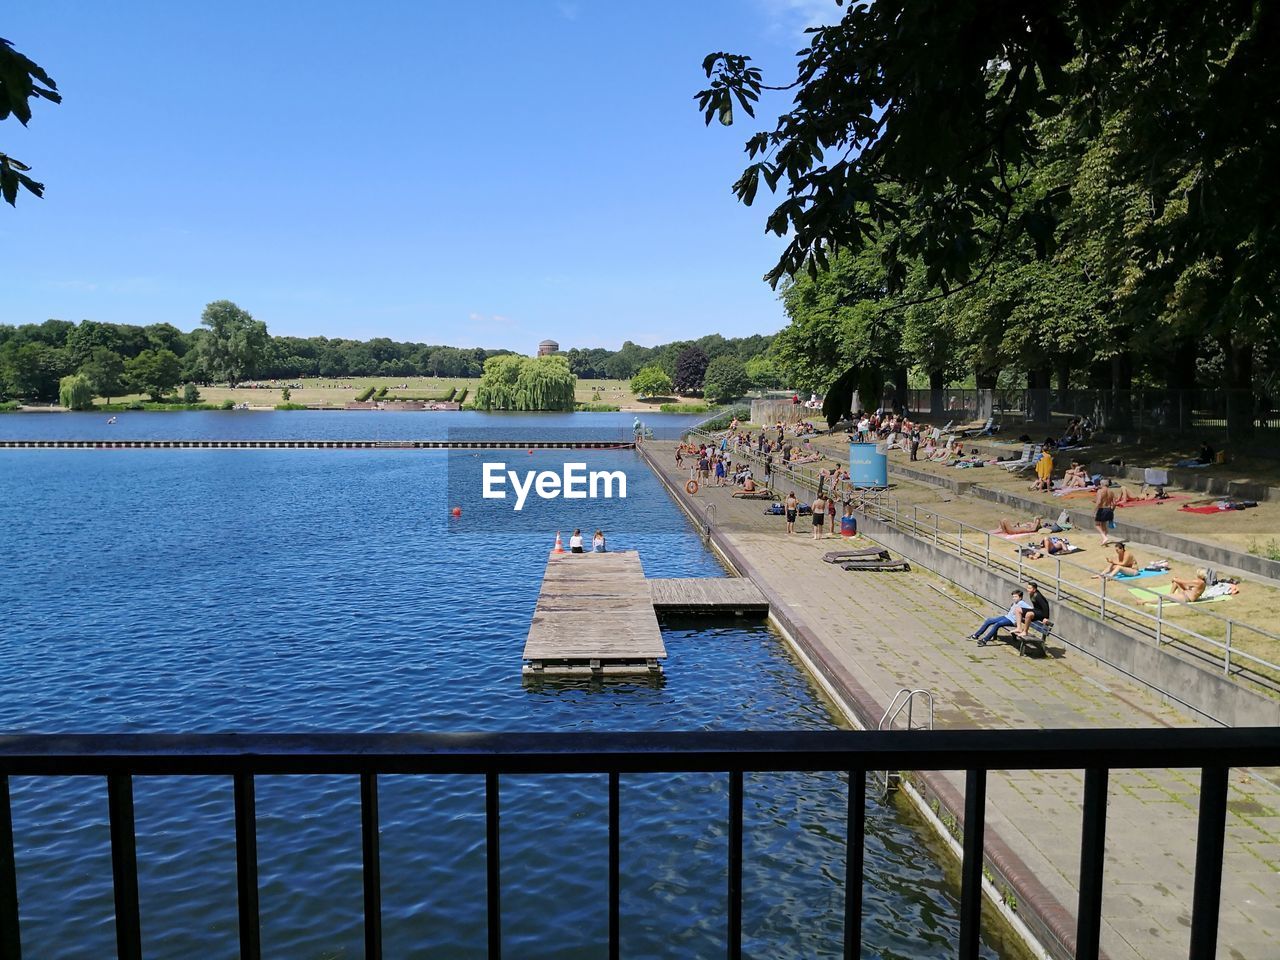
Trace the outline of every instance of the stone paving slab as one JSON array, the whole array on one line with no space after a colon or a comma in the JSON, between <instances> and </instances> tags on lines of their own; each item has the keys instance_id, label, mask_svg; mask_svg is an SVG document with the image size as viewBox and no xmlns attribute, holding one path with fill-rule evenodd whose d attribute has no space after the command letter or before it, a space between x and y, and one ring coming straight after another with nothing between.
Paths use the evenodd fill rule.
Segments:
<instances>
[{"instance_id":1,"label":"stone paving slab","mask_svg":"<svg viewBox=\"0 0 1280 960\"><path fill-rule=\"evenodd\" d=\"M1109 672L1070 650L1047 657L1020 657L1014 648L1001 643L980 648L964 639L980 620L941 579L915 568L909 573L848 572L821 561L821 553L837 547L831 538L814 542L808 518L800 518L794 535L786 535L783 517L765 516L762 503L731 499L729 488L703 487L694 500L716 503L714 528L751 566L758 586L784 601L789 617L829 650L883 709L901 687L923 687L934 693L937 728L987 728L1192 727L1199 721L1164 703L1152 692ZM1112 959L1160 960L1187 955L1199 779L1195 770L1112 771L1109 786L1103 948ZM1248 960L1280 958L1280 790L1259 772L1233 769L1225 849L1219 956ZM1059 903L1075 913L1083 775L1074 771L993 771L988 780L987 815L991 830L1013 850ZM650 443L646 450L668 482L682 486L686 477L674 467L674 443ZM949 780L961 794L964 774L947 774Z\"/></svg>"}]
</instances>

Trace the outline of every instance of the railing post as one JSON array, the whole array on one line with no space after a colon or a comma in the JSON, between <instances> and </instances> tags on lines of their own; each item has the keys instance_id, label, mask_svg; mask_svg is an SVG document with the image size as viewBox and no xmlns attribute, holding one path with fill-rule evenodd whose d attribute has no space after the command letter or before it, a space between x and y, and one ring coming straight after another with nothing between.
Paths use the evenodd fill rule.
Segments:
<instances>
[{"instance_id":1,"label":"railing post","mask_svg":"<svg viewBox=\"0 0 1280 960\"><path fill-rule=\"evenodd\" d=\"M1224 674L1230 674L1231 661L1233 625L1233 620L1227 619L1226 636L1224 656Z\"/></svg>"},{"instance_id":2,"label":"railing post","mask_svg":"<svg viewBox=\"0 0 1280 960\"><path fill-rule=\"evenodd\" d=\"M939 541L938 520L938 516L935 511L933 514L934 540L935 547Z\"/></svg>"},{"instance_id":3,"label":"railing post","mask_svg":"<svg viewBox=\"0 0 1280 960\"><path fill-rule=\"evenodd\" d=\"M7 960L21 960L21 950L16 875L16 862L13 842L9 779L7 775L0 775L0 956Z\"/></svg>"},{"instance_id":4,"label":"railing post","mask_svg":"<svg viewBox=\"0 0 1280 960\"><path fill-rule=\"evenodd\" d=\"M360 777L361 803L365 949L366 960L381 960L382 952L379 828L378 788L376 773L362 773Z\"/></svg>"},{"instance_id":5,"label":"railing post","mask_svg":"<svg viewBox=\"0 0 1280 960\"><path fill-rule=\"evenodd\" d=\"M740 960L742 943L742 864L743 842L743 771L730 771L727 891L728 905L727 953L730 960Z\"/></svg>"},{"instance_id":6,"label":"railing post","mask_svg":"<svg viewBox=\"0 0 1280 960\"><path fill-rule=\"evenodd\" d=\"M987 567L991 567L991 536L989 532L985 534L985 562ZM1018 556L1021 556L1020 551Z\"/></svg>"},{"instance_id":7,"label":"railing post","mask_svg":"<svg viewBox=\"0 0 1280 960\"><path fill-rule=\"evenodd\" d=\"M964 555L963 550L963 528L962 524L958 524L957 529L957 552L962 559Z\"/></svg>"},{"instance_id":8,"label":"railing post","mask_svg":"<svg viewBox=\"0 0 1280 960\"><path fill-rule=\"evenodd\" d=\"M1155 636L1157 647L1161 645L1163 641L1163 594L1157 594L1157 608L1156 613Z\"/></svg>"},{"instance_id":9,"label":"railing post","mask_svg":"<svg viewBox=\"0 0 1280 960\"><path fill-rule=\"evenodd\" d=\"M1100 581L1101 585L1100 592L1100 618L1105 619L1106 588L1108 580L1107 576L1103 576Z\"/></svg>"},{"instance_id":10,"label":"railing post","mask_svg":"<svg viewBox=\"0 0 1280 960\"><path fill-rule=\"evenodd\" d=\"M501 930L500 834L499 775L491 772L486 774L486 858L488 953L489 960L500 960L502 943Z\"/></svg>"},{"instance_id":11,"label":"railing post","mask_svg":"<svg viewBox=\"0 0 1280 960\"><path fill-rule=\"evenodd\" d=\"M1191 923L1190 950L1189 956L1195 960L1213 960L1216 954L1223 864L1225 822L1227 807L1228 769L1224 767L1205 767L1202 771Z\"/></svg>"},{"instance_id":12,"label":"railing post","mask_svg":"<svg viewBox=\"0 0 1280 960\"><path fill-rule=\"evenodd\" d=\"M234 775L235 820L240 947L242 960L259 960L261 953L259 909L258 870L256 843L256 807L253 774L238 773Z\"/></svg>"},{"instance_id":13,"label":"railing post","mask_svg":"<svg viewBox=\"0 0 1280 960\"><path fill-rule=\"evenodd\" d=\"M961 877L959 960L980 960L980 923L982 899L981 883L982 879L986 778L986 770L969 769L966 776L965 811L963 830L963 853Z\"/></svg>"},{"instance_id":14,"label":"railing post","mask_svg":"<svg viewBox=\"0 0 1280 960\"><path fill-rule=\"evenodd\" d=\"M1056 568L1055 579L1055 583L1056 599L1060 601L1062 598L1062 585L1061 568L1062 562L1061 557L1055 557Z\"/></svg>"},{"instance_id":15,"label":"railing post","mask_svg":"<svg viewBox=\"0 0 1280 960\"><path fill-rule=\"evenodd\" d=\"M107 779L117 947L117 955L120 960L141 960L142 955L137 870L134 808L131 776L127 774L111 774Z\"/></svg>"},{"instance_id":16,"label":"railing post","mask_svg":"<svg viewBox=\"0 0 1280 960\"><path fill-rule=\"evenodd\" d=\"M844 927L844 960L858 960L861 956L861 926L862 920L866 801L866 770L850 770L848 781L848 808L846 832L846 861Z\"/></svg>"},{"instance_id":17,"label":"railing post","mask_svg":"<svg viewBox=\"0 0 1280 960\"><path fill-rule=\"evenodd\" d=\"M1081 844L1080 874L1076 940L1076 960L1098 960L1099 951L1105 846L1108 770L1104 768L1090 768L1085 771Z\"/></svg>"}]
</instances>

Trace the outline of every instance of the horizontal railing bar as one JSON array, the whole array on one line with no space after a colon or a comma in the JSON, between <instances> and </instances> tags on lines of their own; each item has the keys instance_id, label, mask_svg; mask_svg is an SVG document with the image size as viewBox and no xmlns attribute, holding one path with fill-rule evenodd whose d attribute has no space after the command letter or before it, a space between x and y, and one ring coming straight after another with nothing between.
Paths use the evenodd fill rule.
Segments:
<instances>
[{"instance_id":1,"label":"horizontal railing bar","mask_svg":"<svg viewBox=\"0 0 1280 960\"><path fill-rule=\"evenodd\" d=\"M1280 763L1280 727L1173 729L854 731L715 731L620 733L304 733L282 734L23 734L0 736L0 775L182 775L363 773L418 774L670 772L772 770L916 769L920 770L1003 769L1081 769L1098 766L1132 768L1274 765Z\"/></svg>"}]
</instances>

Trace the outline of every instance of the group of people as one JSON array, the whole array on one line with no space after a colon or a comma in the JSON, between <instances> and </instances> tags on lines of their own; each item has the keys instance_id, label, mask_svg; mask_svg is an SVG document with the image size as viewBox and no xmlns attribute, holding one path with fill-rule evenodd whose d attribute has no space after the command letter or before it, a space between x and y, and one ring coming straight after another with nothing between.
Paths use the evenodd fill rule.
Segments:
<instances>
[{"instance_id":1,"label":"group of people","mask_svg":"<svg viewBox=\"0 0 1280 960\"><path fill-rule=\"evenodd\" d=\"M1006 613L988 618L972 633L965 638L976 642L981 647L992 641L1001 629L1010 629L1015 637L1025 639L1033 624L1037 622L1046 623L1050 618L1050 608L1047 600L1040 591L1037 583L1029 581L1026 591L1015 589L1011 592L1011 605Z\"/></svg>"},{"instance_id":2,"label":"group of people","mask_svg":"<svg viewBox=\"0 0 1280 960\"><path fill-rule=\"evenodd\" d=\"M580 528L575 528L569 539L569 553L581 554L586 552L583 535ZM602 531L597 529L592 537L591 552L598 553L606 552L606 539Z\"/></svg>"},{"instance_id":3,"label":"group of people","mask_svg":"<svg viewBox=\"0 0 1280 960\"><path fill-rule=\"evenodd\" d=\"M839 536L838 521L838 503L834 496L819 492L808 506L811 519L812 539L817 540L823 539L827 534L829 519L830 536ZM804 506L798 499L793 489L783 501L787 535L795 534L795 523ZM846 500L843 504L843 516L848 517L853 516L853 501Z\"/></svg>"}]
</instances>

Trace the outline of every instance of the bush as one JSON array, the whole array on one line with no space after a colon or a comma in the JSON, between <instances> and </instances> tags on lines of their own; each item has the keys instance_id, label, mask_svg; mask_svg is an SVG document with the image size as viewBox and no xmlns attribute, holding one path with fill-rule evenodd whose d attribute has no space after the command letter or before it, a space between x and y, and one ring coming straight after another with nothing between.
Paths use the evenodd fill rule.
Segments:
<instances>
[{"instance_id":1,"label":"bush","mask_svg":"<svg viewBox=\"0 0 1280 960\"><path fill-rule=\"evenodd\" d=\"M715 405L703 403L682 404L674 403L665 403L660 405L659 410L664 413L706 413L716 409Z\"/></svg>"},{"instance_id":2,"label":"bush","mask_svg":"<svg viewBox=\"0 0 1280 960\"><path fill-rule=\"evenodd\" d=\"M750 411L748 407L737 406L726 410L698 425L700 429L711 431L726 429L735 417L743 422L749 421Z\"/></svg>"},{"instance_id":3,"label":"bush","mask_svg":"<svg viewBox=\"0 0 1280 960\"><path fill-rule=\"evenodd\" d=\"M235 406L235 402L230 399L226 399L220 404L220 409L226 411L233 410Z\"/></svg>"},{"instance_id":4,"label":"bush","mask_svg":"<svg viewBox=\"0 0 1280 960\"><path fill-rule=\"evenodd\" d=\"M189 404L195 404L200 402L200 392L195 384L188 382L183 386L183 402Z\"/></svg>"},{"instance_id":5,"label":"bush","mask_svg":"<svg viewBox=\"0 0 1280 960\"><path fill-rule=\"evenodd\" d=\"M579 402L575 408L577 412L619 412L621 408L615 404L596 402Z\"/></svg>"},{"instance_id":6,"label":"bush","mask_svg":"<svg viewBox=\"0 0 1280 960\"><path fill-rule=\"evenodd\" d=\"M464 387L454 398L454 401L461 405L466 399L469 389L468 387Z\"/></svg>"},{"instance_id":7,"label":"bush","mask_svg":"<svg viewBox=\"0 0 1280 960\"><path fill-rule=\"evenodd\" d=\"M644 397L661 396L669 395L673 389L671 379L660 366L650 365L641 369L630 381L630 390L638 396Z\"/></svg>"},{"instance_id":8,"label":"bush","mask_svg":"<svg viewBox=\"0 0 1280 960\"><path fill-rule=\"evenodd\" d=\"M376 399L382 399L386 397L389 391L389 387L384 385L379 389L377 391L374 395Z\"/></svg>"},{"instance_id":9,"label":"bush","mask_svg":"<svg viewBox=\"0 0 1280 960\"><path fill-rule=\"evenodd\" d=\"M281 397L283 402L288 403L291 398L291 389L287 386L281 389Z\"/></svg>"},{"instance_id":10,"label":"bush","mask_svg":"<svg viewBox=\"0 0 1280 960\"><path fill-rule=\"evenodd\" d=\"M289 402L275 404L274 410L306 410L309 408L304 404L300 404Z\"/></svg>"},{"instance_id":11,"label":"bush","mask_svg":"<svg viewBox=\"0 0 1280 960\"><path fill-rule=\"evenodd\" d=\"M10 400L8 401L0 401L0 412L15 412L21 409L21 402L14 400Z\"/></svg>"},{"instance_id":12,"label":"bush","mask_svg":"<svg viewBox=\"0 0 1280 960\"><path fill-rule=\"evenodd\" d=\"M359 393L356 397L356 402L366 402L372 397L376 389L374 386L370 386Z\"/></svg>"}]
</instances>

